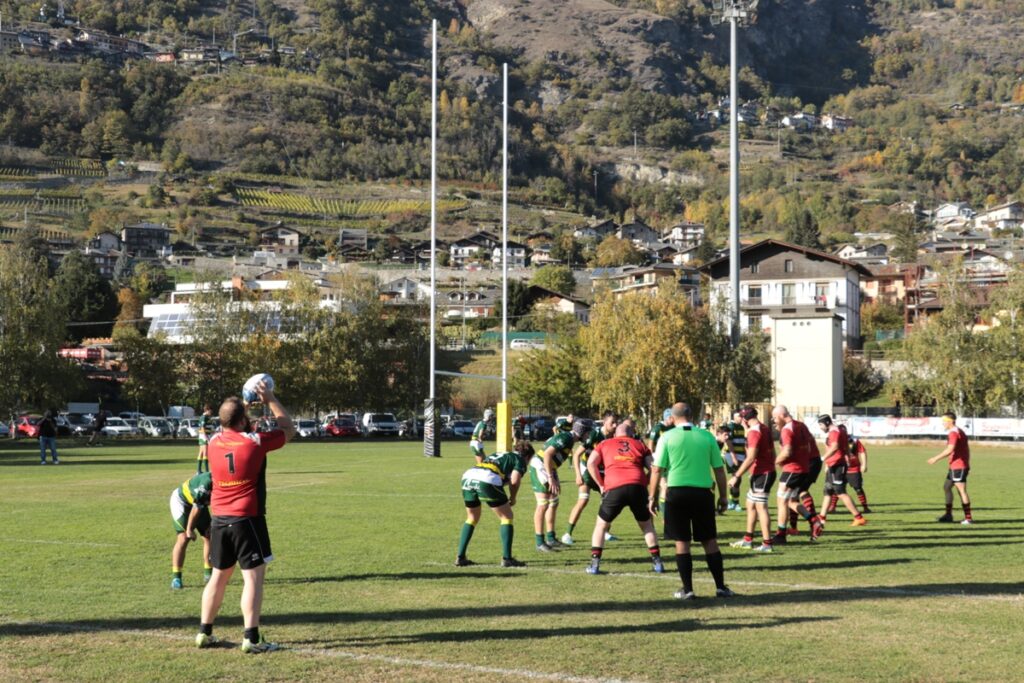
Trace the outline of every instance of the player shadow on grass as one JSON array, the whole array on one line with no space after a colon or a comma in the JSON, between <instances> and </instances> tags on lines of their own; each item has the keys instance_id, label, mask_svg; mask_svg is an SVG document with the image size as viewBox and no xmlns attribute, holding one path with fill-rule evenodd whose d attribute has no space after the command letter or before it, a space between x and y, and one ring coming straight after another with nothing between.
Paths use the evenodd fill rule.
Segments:
<instances>
[{"instance_id":1,"label":"player shadow on grass","mask_svg":"<svg viewBox=\"0 0 1024 683\"><path fill-rule=\"evenodd\" d=\"M437 572L372 573L331 576L266 578L265 583L282 584L305 584L361 581L420 580L456 580L460 581L466 578L526 578L527 572L521 571L511 571L496 572L465 570Z\"/></svg>"},{"instance_id":2,"label":"player shadow on grass","mask_svg":"<svg viewBox=\"0 0 1024 683\"><path fill-rule=\"evenodd\" d=\"M706 623L698 619L691 618L648 624L627 624L530 628L520 628L504 630L488 629L484 630L470 629L400 635L358 636L328 643L319 641L308 643L326 649L337 647L369 647L440 642L459 642L537 640L562 637L611 635L645 633L686 633L690 632L764 628L772 628L796 624L818 623L836 620L840 617L819 616L815 617L795 617L741 618L731 619L724 623ZM679 602L669 602L676 611L680 609Z\"/></svg>"}]
</instances>

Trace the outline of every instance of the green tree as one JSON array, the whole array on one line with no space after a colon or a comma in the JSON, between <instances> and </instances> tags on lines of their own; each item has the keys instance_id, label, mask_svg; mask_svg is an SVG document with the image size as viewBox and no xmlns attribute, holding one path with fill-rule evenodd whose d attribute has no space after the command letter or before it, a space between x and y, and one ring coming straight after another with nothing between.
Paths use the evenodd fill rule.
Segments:
<instances>
[{"instance_id":1,"label":"green tree","mask_svg":"<svg viewBox=\"0 0 1024 683\"><path fill-rule=\"evenodd\" d=\"M629 240L621 239L612 235L605 239L597 246L594 263L597 267L615 267L627 265L641 265L647 262L647 257Z\"/></svg>"},{"instance_id":2,"label":"green tree","mask_svg":"<svg viewBox=\"0 0 1024 683\"><path fill-rule=\"evenodd\" d=\"M555 238L552 245L551 254L551 258L570 267L574 264L581 264L583 261L583 252L581 243L573 236L571 232L567 232Z\"/></svg>"},{"instance_id":3,"label":"green tree","mask_svg":"<svg viewBox=\"0 0 1024 683\"><path fill-rule=\"evenodd\" d=\"M565 295L571 295L575 289L576 283L572 272L567 266L553 265L547 265L540 268L536 271L531 279L531 284Z\"/></svg>"},{"instance_id":4,"label":"green tree","mask_svg":"<svg viewBox=\"0 0 1024 683\"><path fill-rule=\"evenodd\" d=\"M892 256L901 263L913 263L917 261L918 253L919 239L915 217L908 214L901 214L892 221L890 229L893 236L893 246L891 252Z\"/></svg>"},{"instance_id":5,"label":"green tree","mask_svg":"<svg viewBox=\"0 0 1024 683\"><path fill-rule=\"evenodd\" d=\"M857 406L873 398L879 394L884 384L884 380L881 374L864 358L847 354L844 358L843 370L844 404L848 406Z\"/></svg>"},{"instance_id":6,"label":"green tree","mask_svg":"<svg viewBox=\"0 0 1024 683\"><path fill-rule=\"evenodd\" d=\"M542 350L529 351L510 369L509 384L518 404L532 411L540 411L554 414L565 411L586 412L592 407L591 397L594 389L581 371L586 354L577 336L568 336L559 339L553 346Z\"/></svg>"},{"instance_id":7,"label":"green tree","mask_svg":"<svg viewBox=\"0 0 1024 683\"><path fill-rule=\"evenodd\" d=\"M813 214L808 209L804 209L796 215L794 219L785 225L785 241L794 244L810 248L821 249L821 237L818 223Z\"/></svg>"},{"instance_id":8,"label":"green tree","mask_svg":"<svg viewBox=\"0 0 1024 683\"><path fill-rule=\"evenodd\" d=\"M81 374L75 366L59 357L57 353L64 339L66 318L65 309L46 273L45 260L34 259L11 246L0 246L0 375L5 379L0 384L0 414L13 416L17 410L59 407L82 387Z\"/></svg>"},{"instance_id":9,"label":"green tree","mask_svg":"<svg viewBox=\"0 0 1024 683\"><path fill-rule=\"evenodd\" d=\"M70 325L67 332L67 338L79 341L88 336L109 336L113 326L112 321L116 311L116 302L108 282L103 279L94 263L80 251L71 251L63 259L53 279L53 286L58 300L66 313ZM103 323L93 325L85 323Z\"/></svg>"},{"instance_id":10,"label":"green tree","mask_svg":"<svg viewBox=\"0 0 1024 683\"><path fill-rule=\"evenodd\" d=\"M182 349L161 339L148 338L138 335L119 336L128 377L124 387L124 395L131 400L144 412L163 415L167 406L172 405L179 395L178 389L180 360Z\"/></svg>"}]
</instances>

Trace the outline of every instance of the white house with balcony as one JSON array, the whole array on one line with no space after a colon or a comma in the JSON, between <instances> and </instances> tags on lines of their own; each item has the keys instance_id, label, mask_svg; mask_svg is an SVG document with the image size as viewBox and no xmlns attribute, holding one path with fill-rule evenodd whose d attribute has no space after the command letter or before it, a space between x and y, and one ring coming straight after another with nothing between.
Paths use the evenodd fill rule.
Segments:
<instances>
[{"instance_id":1,"label":"white house with balcony","mask_svg":"<svg viewBox=\"0 0 1024 683\"><path fill-rule=\"evenodd\" d=\"M1017 201L1012 201L986 209L975 216L974 221L974 229L993 230L998 229L1003 230L1016 229L1024 226L1024 203Z\"/></svg>"},{"instance_id":2,"label":"white house with balcony","mask_svg":"<svg viewBox=\"0 0 1024 683\"><path fill-rule=\"evenodd\" d=\"M525 268L528 263L528 249L526 246L510 240L507 247L508 259L508 268ZM502 266L502 248L500 244L492 249L492 262L496 268Z\"/></svg>"},{"instance_id":3,"label":"white house with balcony","mask_svg":"<svg viewBox=\"0 0 1024 683\"><path fill-rule=\"evenodd\" d=\"M740 252L740 325L742 331L761 330L771 334L773 318L785 315L832 313L842 319L843 342L854 349L860 345L860 306L861 300L860 279L871 274L865 266L824 252L775 240L766 240L742 248ZM730 290L728 257L724 256L708 263L701 270L710 281L711 306L724 314L728 312Z\"/></svg>"}]
</instances>

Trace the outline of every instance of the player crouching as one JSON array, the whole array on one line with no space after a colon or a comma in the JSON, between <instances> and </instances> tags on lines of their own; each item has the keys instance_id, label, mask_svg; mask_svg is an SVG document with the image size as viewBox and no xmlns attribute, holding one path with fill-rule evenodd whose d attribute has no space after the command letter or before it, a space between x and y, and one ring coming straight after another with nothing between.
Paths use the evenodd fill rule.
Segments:
<instances>
[{"instance_id":1,"label":"player crouching","mask_svg":"<svg viewBox=\"0 0 1024 683\"><path fill-rule=\"evenodd\" d=\"M517 441L512 452L498 453L486 458L479 464L463 473L461 487L468 518L462 528L455 565L459 567L470 566L475 563L467 559L466 553L475 528L481 517L481 502L486 502L500 519L500 534L502 545L501 567L522 567L526 564L512 557L513 529L513 515L512 511L521 482L534 451L532 445L526 441ZM509 493L507 496L503 487L509 485Z\"/></svg>"}]
</instances>

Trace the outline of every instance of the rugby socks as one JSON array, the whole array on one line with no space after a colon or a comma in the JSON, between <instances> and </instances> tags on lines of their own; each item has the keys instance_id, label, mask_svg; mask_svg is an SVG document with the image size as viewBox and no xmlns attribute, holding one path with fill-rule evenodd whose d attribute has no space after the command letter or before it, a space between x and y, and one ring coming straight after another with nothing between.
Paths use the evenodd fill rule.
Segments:
<instances>
[{"instance_id":1,"label":"rugby socks","mask_svg":"<svg viewBox=\"0 0 1024 683\"><path fill-rule=\"evenodd\" d=\"M592 558L598 559L602 558L603 548L599 547L591 547L591 554Z\"/></svg>"},{"instance_id":2,"label":"rugby socks","mask_svg":"<svg viewBox=\"0 0 1024 683\"><path fill-rule=\"evenodd\" d=\"M540 546L545 544L545 539L543 533L535 533L535 537L536 545Z\"/></svg>"},{"instance_id":3,"label":"rugby socks","mask_svg":"<svg viewBox=\"0 0 1024 683\"><path fill-rule=\"evenodd\" d=\"M573 532L576 525L575 523L569 522L567 526L567 531L566 533L571 536Z\"/></svg>"},{"instance_id":4,"label":"rugby socks","mask_svg":"<svg viewBox=\"0 0 1024 683\"><path fill-rule=\"evenodd\" d=\"M861 509L868 507L868 504L865 492L862 490L858 490L857 493L858 500Z\"/></svg>"},{"instance_id":5,"label":"rugby socks","mask_svg":"<svg viewBox=\"0 0 1024 683\"><path fill-rule=\"evenodd\" d=\"M204 562L204 580L208 581L212 576L212 566L208 562Z\"/></svg>"},{"instance_id":6,"label":"rugby socks","mask_svg":"<svg viewBox=\"0 0 1024 683\"><path fill-rule=\"evenodd\" d=\"M830 503L827 512L832 513L836 511L838 503L838 496L832 496L830 499Z\"/></svg>"},{"instance_id":7,"label":"rugby socks","mask_svg":"<svg viewBox=\"0 0 1024 683\"><path fill-rule=\"evenodd\" d=\"M810 519L817 516L816 506L815 506L813 498L809 494L801 497L800 503L810 514L809 520Z\"/></svg>"},{"instance_id":8,"label":"rugby socks","mask_svg":"<svg viewBox=\"0 0 1024 683\"><path fill-rule=\"evenodd\" d=\"M964 504L962 505L966 521L967 520L972 521L971 504Z\"/></svg>"},{"instance_id":9,"label":"rugby socks","mask_svg":"<svg viewBox=\"0 0 1024 683\"><path fill-rule=\"evenodd\" d=\"M684 592L693 592L692 577L692 572L693 568L692 561L692 555L689 553L683 554L677 553L675 557L678 571L682 582Z\"/></svg>"},{"instance_id":10,"label":"rugby socks","mask_svg":"<svg viewBox=\"0 0 1024 683\"><path fill-rule=\"evenodd\" d=\"M172 567L172 578L175 579L181 580L182 576L182 569L179 567Z\"/></svg>"},{"instance_id":11,"label":"rugby socks","mask_svg":"<svg viewBox=\"0 0 1024 683\"><path fill-rule=\"evenodd\" d=\"M502 519L500 526L500 536L502 544L502 555L503 559L510 559L512 556L512 549L514 533L513 521L510 519Z\"/></svg>"},{"instance_id":12,"label":"rugby socks","mask_svg":"<svg viewBox=\"0 0 1024 683\"><path fill-rule=\"evenodd\" d=\"M244 631L244 638L255 644L260 642L259 627L254 627L252 628L246 628Z\"/></svg>"},{"instance_id":13,"label":"rugby socks","mask_svg":"<svg viewBox=\"0 0 1024 683\"><path fill-rule=\"evenodd\" d=\"M557 543L554 531L548 531L546 534L546 538L545 542L549 545L553 546Z\"/></svg>"},{"instance_id":14,"label":"rugby socks","mask_svg":"<svg viewBox=\"0 0 1024 683\"><path fill-rule=\"evenodd\" d=\"M953 504L948 502L945 506L945 515L947 516L951 516L952 514Z\"/></svg>"},{"instance_id":15,"label":"rugby socks","mask_svg":"<svg viewBox=\"0 0 1024 683\"><path fill-rule=\"evenodd\" d=\"M753 533L754 532L750 531L744 534L743 540L748 543L752 543L753 539Z\"/></svg>"},{"instance_id":16,"label":"rugby socks","mask_svg":"<svg viewBox=\"0 0 1024 683\"><path fill-rule=\"evenodd\" d=\"M798 518L795 514L790 514L789 519L789 526L795 533L798 528Z\"/></svg>"},{"instance_id":17,"label":"rugby socks","mask_svg":"<svg viewBox=\"0 0 1024 683\"><path fill-rule=\"evenodd\" d=\"M656 545L648 548L650 555L652 559L660 558L660 546Z\"/></svg>"},{"instance_id":18,"label":"rugby socks","mask_svg":"<svg viewBox=\"0 0 1024 683\"><path fill-rule=\"evenodd\" d=\"M460 539L457 556L459 557L464 557L475 529L475 524L467 520L464 524L461 531Z\"/></svg>"},{"instance_id":19,"label":"rugby socks","mask_svg":"<svg viewBox=\"0 0 1024 683\"><path fill-rule=\"evenodd\" d=\"M717 551L706 555L706 563L711 574L715 582L717 590L725 588L724 579L724 566L723 557L721 551Z\"/></svg>"},{"instance_id":20,"label":"rugby socks","mask_svg":"<svg viewBox=\"0 0 1024 683\"><path fill-rule=\"evenodd\" d=\"M213 625L206 623L200 623L200 632L208 636L212 635L213 631Z\"/></svg>"}]
</instances>

